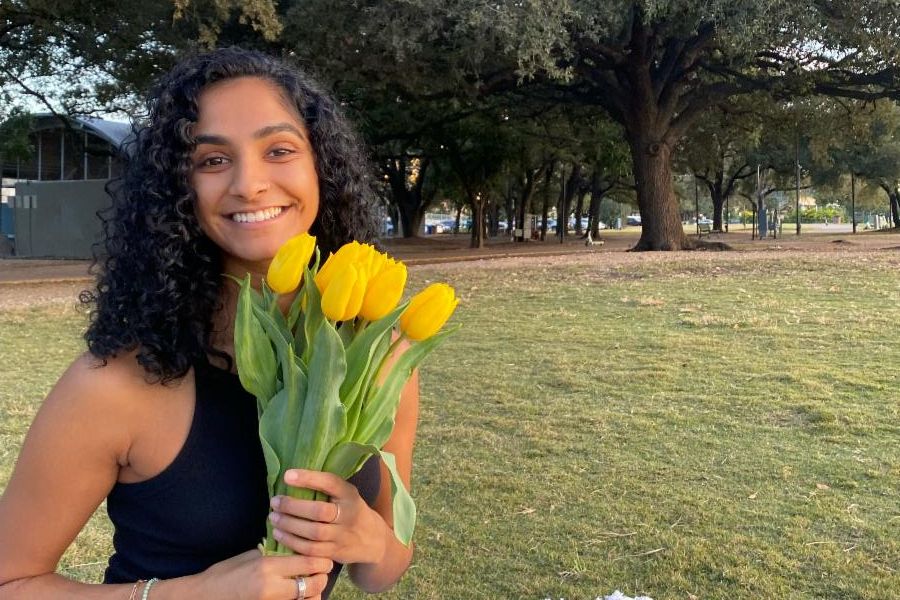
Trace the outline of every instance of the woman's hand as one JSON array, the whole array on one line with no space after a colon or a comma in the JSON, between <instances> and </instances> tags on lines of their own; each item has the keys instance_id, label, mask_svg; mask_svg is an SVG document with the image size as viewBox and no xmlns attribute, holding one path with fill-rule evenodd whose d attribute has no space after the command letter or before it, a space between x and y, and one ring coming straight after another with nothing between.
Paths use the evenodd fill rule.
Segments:
<instances>
[{"instance_id":1,"label":"woman's hand","mask_svg":"<svg viewBox=\"0 0 900 600\"><path fill-rule=\"evenodd\" d=\"M354 485L333 474L308 470L294 469L285 472L285 481L289 486L317 490L330 496L329 502L302 500L281 496L273 498L270 519L273 524L275 537L283 544L299 554L314 557L324 557L344 564L361 563L380 563L386 552L386 538L390 531L382 516L367 505Z\"/></svg>"},{"instance_id":2,"label":"woman's hand","mask_svg":"<svg viewBox=\"0 0 900 600\"><path fill-rule=\"evenodd\" d=\"M296 555L290 556L261 556L259 550L251 550L216 564L198 575L198 597L243 600L293 600L301 597L298 592L305 582L305 592L302 597L314 600L319 600L327 584L327 574L333 569L333 561L326 558ZM166 582L162 581L153 588L154 592L165 586ZM303 577L303 584L296 580Z\"/></svg>"}]
</instances>

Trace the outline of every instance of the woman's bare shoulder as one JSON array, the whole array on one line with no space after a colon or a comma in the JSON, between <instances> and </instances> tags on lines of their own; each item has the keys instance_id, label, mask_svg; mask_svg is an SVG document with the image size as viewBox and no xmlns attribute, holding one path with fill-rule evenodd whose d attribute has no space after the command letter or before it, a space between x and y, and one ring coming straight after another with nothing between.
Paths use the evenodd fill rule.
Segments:
<instances>
[{"instance_id":1,"label":"woman's bare shoulder","mask_svg":"<svg viewBox=\"0 0 900 600\"><path fill-rule=\"evenodd\" d=\"M83 354L71 364L41 404L23 443L12 475L0 501L0 540L16 539L15 552L9 551L0 544L0 581L52 571L64 551L115 484L121 468L126 464L135 433L141 426L142 400L150 387L134 357L125 355L103 362L88 354Z\"/></svg>"},{"instance_id":2,"label":"woman's bare shoulder","mask_svg":"<svg viewBox=\"0 0 900 600\"><path fill-rule=\"evenodd\" d=\"M66 387L96 391L109 390L109 386L125 386L130 389L140 389L149 385L145 372L136 359L136 352L123 353L106 359L100 359L89 352L85 352L69 366L58 382Z\"/></svg>"},{"instance_id":3,"label":"woman's bare shoulder","mask_svg":"<svg viewBox=\"0 0 900 600\"><path fill-rule=\"evenodd\" d=\"M115 448L115 455L124 456L130 443L131 429L136 405L140 398L148 393L149 384L143 374L143 370L132 355L123 354L104 361L86 352L73 361L54 386L41 405L34 426L53 428L56 421L80 426L84 434L95 436L95 442L103 440Z\"/></svg>"},{"instance_id":4,"label":"woman's bare shoulder","mask_svg":"<svg viewBox=\"0 0 900 600\"><path fill-rule=\"evenodd\" d=\"M184 378L163 384L151 377L139 363L136 357L137 352L133 351L105 359L100 359L87 352L78 357L62 375L49 396L62 395L83 402L113 403L126 406L132 401L138 401L143 398L157 397L169 390L178 390L184 382Z\"/></svg>"},{"instance_id":5,"label":"woman's bare shoulder","mask_svg":"<svg viewBox=\"0 0 900 600\"><path fill-rule=\"evenodd\" d=\"M38 418L60 419L71 422L78 422L114 444L117 453L123 459L135 438L139 437L150 419L154 421L158 417L160 402L184 393L183 386L187 377L165 385L151 379L136 358L136 352L124 353L102 360L86 352L75 360L63 374L48 395L39 411Z\"/></svg>"}]
</instances>

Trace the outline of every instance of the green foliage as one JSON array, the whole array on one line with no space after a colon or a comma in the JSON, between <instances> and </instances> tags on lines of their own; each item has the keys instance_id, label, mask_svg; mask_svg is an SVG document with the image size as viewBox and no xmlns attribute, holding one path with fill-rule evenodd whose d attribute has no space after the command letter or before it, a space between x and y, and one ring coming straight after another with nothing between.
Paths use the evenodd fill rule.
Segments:
<instances>
[{"instance_id":1,"label":"green foliage","mask_svg":"<svg viewBox=\"0 0 900 600\"><path fill-rule=\"evenodd\" d=\"M28 136L32 126L32 116L28 113L14 108L9 116L3 121L4 116L0 110L0 157L13 160L17 159L28 160L36 150Z\"/></svg>"},{"instance_id":2,"label":"green foliage","mask_svg":"<svg viewBox=\"0 0 900 600\"><path fill-rule=\"evenodd\" d=\"M801 208L801 223L821 223L824 221L832 222L836 219L845 219L847 215L843 206L829 205L828 206ZM794 221L796 220L794 216L795 212L793 206L789 205L784 210L783 214L785 219Z\"/></svg>"},{"instance_id":3,"label":"green foliage","mask_svg":"<svg viewBox=\"0 0 900 600\"><path fill-rule=\"evenodd\" d=\"M686 143L684 162L695 172L704 172L728 154L732 163L768 166L767 184L781 188L792 175L796 138L801 137L801 162L809 171L819 149L799 112L817 113L799 99L816 93L870 100L895 93L900 45L893 33L900 18L900 5L890 0L874 0L861 6L849 0L809 4L764 0L713 0L699 4L688 0L585 0L488 3L459 0L412 0L381 2L163 0L135 3L29 0L10 0L0 12L12 25L0 38L0 79L26 93L29 85L45 101L67 112L135 106L135 96L182 53L215 45L237 44L287 55L325 81L359 122L377 164L398 156L434 160L426 175L423 202L440 194L459 194L446 174L456 168L440 159L439 147L465 146L469 124L509 118L501 132L507 153L491 165L514 172L534 171L553 158L588 165L585 172L602 173L604 181L628 180L633 149L640 155L663 144L674 149L687 132L714 143ZM779 98L781 115L772 119L742 118L697 123L712 107L750 93ZM670 176L670 165L660 164L661 171L636 184L642 205L661 204L671 209L676 200L655 187ZM462 179L480 180L489 188L492 177L466 172ZM51 78L65 94L50 94L44 78ZM485 162L471 161L471 168L482 171ZM548 134L543 140L534 136L543 126ZM658 247L680 247L658 239ZM830 152L837 163L848 160ZM495 135L493 124L483 134Z\"/></svg>"}]
</instances>

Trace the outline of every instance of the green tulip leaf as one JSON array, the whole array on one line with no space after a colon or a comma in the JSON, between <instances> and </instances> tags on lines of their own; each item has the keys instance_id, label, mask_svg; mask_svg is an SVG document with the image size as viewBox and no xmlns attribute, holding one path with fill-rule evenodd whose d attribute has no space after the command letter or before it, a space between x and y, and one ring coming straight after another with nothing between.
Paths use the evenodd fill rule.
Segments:
<instances>
[{"instance_id":1,"label":"green tulip leaf","mask_svg":"<svg viewBox=\"0 0 900 600\"><path fill-rule=\"evenodd\" d=\"M280 363L284 364L286 360L287 352L292 346L292 339L283 322L283 315L282 318L282 323L270 313L259 307L254 307L254 315L258 320L268 337L275 346Z\"/></svg>"},{"instance_id":2,"label":"green tulip leaf","mask_svg":"<svg viewBox=\"0 0 900 600\"><path fill-rule=\"evenodd\" d=\"M348 414L348 427L343 440L349 441L359 439L356 434L363 406L362 397L366 394L390 347L391 340L389 335L384 335L376 344L371 354L371 358L368 362L370 366L365 370L355 386L351 390L348 397L342 397Z\"/></svg>"},{"instance_id":3,"label":"green tulip leaf","mask_svg":"<svg viewBox=\"0 0 900 600\"><path fill-rule=\"evenodd\" d=\"M288 311L286 322L288 330L293 331L298 320L303 313L301 309L303 298L305 294L306 283L307 279L304 278L303 286L297 291Z\"/></svg>"},{"instance_id":4,"label":"green tulip leaf","mask_svg":"<svg viewBox=\"0 0 900 600\"><path fill-rule=\"evenodd\" d=\"M393 525L395 536L403 545L408 547L413 536L416 520L416 506L397 470L396 460L393 454L385 451L378 451L391 476L391 489L392 499Z\"/></svg>"},{"instance_id":5,"label":"green tulip leaf","mask_svg":"<svg viewBox=\"0 0 900 600\"><path fill-rule=\"evenodd\" d=\"M272 487L273 491L282 479L284 470L291 467L306 467L300 464L284 464L286 458L296 456L296 449L299 442L297 435L292 427L286 427L285 423L296 423L300 420L303 408L303 403L308 385L306 376L289 350L290 361L294 363L294 367L288 367L288 373L285 378L285 387L276 394L267 407L259 422L259 431L267 464L267 475L275 477ZM267 451L274 453L278 469L277 473L270 472L270 461Z\"/></svg>"},{"instance_id":6,"label":"green tulip leaf","mask_svg":"<svg viewBox=\"0 0 900 600\"><path fill-rule=\"evenodd\" d=\"M355 331L355 324L353 320L349 320L341 323L338 328L338 332L340 336L345 349L350 345L354 337Z\"/></svg>"},{"instance_id":7,"label":"green tulip leaf","mask_svg":"<svg viewBox=\"0 0 900 600\"><path fill-rule=\"evenodd\" d=\"M459 325L425 340L411 344L399 357L380 386L373 385L363 407L354 441L382 446L386 439L375 438L376 432L383 432L382 425L384 421L393 419L399 404L402 389L420 362L434 349L448 337L458 330Z\"/></svg>"},{"instance_id":8,"label":"green tulip leaf","mask_svg":"<svg viewBox=\"0 0 900 600\"><path fill-rule=\"evenodd\" d=\"M371 445L361 444L354 442L342 442L333 447L325 462L323 469L324 471L335 474L345 479L347 479L359 471L368 458L378 453L378 449Z\"/></svg>"},{"instance_id":9,"label":"green tulip leaf","mask_svg":"<svg viewBox=\"0 0 900 600\"><path fill-rule=\"evenodd\" d=\"M273 497L277 494L276 487L282 473L280 460L276 451L269 443L266 438L266 434L260 431L260 438L267 470L267 484L269 492L269 496Z\"/></svg>"},{"instance_id":10,"label":"green tulip leaf","mask_svg":"<svg viewBox=\"0 0 900 600\"><path fill-rule=\"evenodd\" d=\"M360 470L369 457L378 454L387 467L391 477L391 486L392 508L395 535L401 543L408 546L412 538L416 520L416 506L397 470L396 459L392 453L380 450L377 446L370 444L363 444L355 442L346 442L337 445L329 455L323 470L336 474L346 479Z\"/></svg>"},{"instance_id":11,"label":"green tulip leaf","mask_svg":"<svg viewBox=\"0 0 900 600\"><path fill-rule=\"evenodd\" d=\"M304 353L304 363L309 364L309 355L312 351L313 342L319 329L322 327L326 320L321 309L321 297L317 285L315 285L312 274L309 270L306 270L304 277L312 284L305 287L307 298L306 307L304 311L305 315L303 321L303 335L305 336Z\"/></svg>"},{"instance_id":12,"label":"green tulip leaf","mask_svg":"<svg viewBox=\"0 0 900 600\"><path fill-rule=\"evenodd\" d=\"M255 292L250 286L249 274L241 283L237 306L234 331L234 346L239 378L243 387L257 398L258 409L260 413L276 392L277 363L270 339L256 316L254 297Z\"/></svg>"},{"instance_id":13,"label":"green tulip leaf","mask_svg":"<svg viewBox=\"0 0 900 600\"><path fill-rule=\"evenodd\" d=\"M294 433L298 441L297 447L293 456L295 465L305 468L320 470L331 449L343 436L346 425L346 414L339 395L340 385L346 372L346 363L343 345L337 332L331 325L326 323L319 327L310 350L309 375L303 408L302 418L287 422L299 423L299 430Z\"/></svg>"},{"instance_id":14,"label":"green tulip leaf","mask_svg":"<svg viewBox=\"0 0 900 600\"><path fill-rule=\"evenodd\" d=\"M383 318L371 323L360 333L355 337L347 349L347 375L341 389L341 396L345 398L354 396L354 386L358 389L363 380L362 375L369 369L373 359L373 355L378 347L378 341L388 335L409 303L404 303Z\"/></svg>"}]
</instances>

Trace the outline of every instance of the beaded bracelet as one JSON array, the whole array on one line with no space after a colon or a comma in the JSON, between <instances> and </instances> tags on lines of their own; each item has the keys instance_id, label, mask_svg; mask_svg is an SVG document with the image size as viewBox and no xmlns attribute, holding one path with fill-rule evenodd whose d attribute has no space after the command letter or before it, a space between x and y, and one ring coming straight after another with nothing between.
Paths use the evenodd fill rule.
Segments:
<instances>
[{"instance_id":1,"label":"beaded bracelet","mask_svg":"<svg viewBox=\"0 0 900 600\"><path fill-rule=\"evenodd\" d=\"M153 585L159 581L159 579L154 577L147 581L146 585L143 589L141 600L148 600L150 590Z\"/></svg>"}]
</instances>

